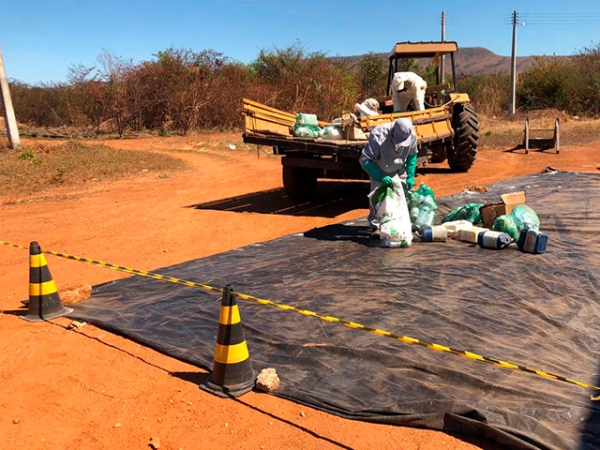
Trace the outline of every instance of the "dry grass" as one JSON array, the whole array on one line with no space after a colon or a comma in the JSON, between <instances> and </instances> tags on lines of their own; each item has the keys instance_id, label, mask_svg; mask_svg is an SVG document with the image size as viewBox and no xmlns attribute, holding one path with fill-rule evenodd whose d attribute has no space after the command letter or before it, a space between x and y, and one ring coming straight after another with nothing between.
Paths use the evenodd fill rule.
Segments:
<instances>
[{"instance_id":1,"label":"dry grass","mask_svg":"<svg viewBox=\"0 0 600 450\"><path fill-rule=\"evenodd\" d=\"M514 148L522 143L524 137L525 119L529 116L531 129L544 129L549 131L535 133L541 137L552 137L556 118L559 118L560 141L561 145L570 145L577 146L584 145L597 140L600 136L600 119L576 119L562 112L554 110L546 110L544 111L534 111L527 113L517 113L512 118L479 115L480 133L480 146L496 148Z\"/></svg>"},{"instance_id":2,"label":"dry grass","mask_svg":"<svg viewBox=\"0 0 600 450\"><path fill-rule=\"evenodd\" d=\"M186 163L180 159L159 153L115 149L100 145L88 145L78 142L71 141L55 145L45 145L39 144L25 148L20 151L10 151L6 148L0 148L0 185L2 189L1 195L20 195L40 192L48 188L64 185L72 186L92 181L120 179L138 174L179 170L186 168Z\"/></svg>"}]
</instances>

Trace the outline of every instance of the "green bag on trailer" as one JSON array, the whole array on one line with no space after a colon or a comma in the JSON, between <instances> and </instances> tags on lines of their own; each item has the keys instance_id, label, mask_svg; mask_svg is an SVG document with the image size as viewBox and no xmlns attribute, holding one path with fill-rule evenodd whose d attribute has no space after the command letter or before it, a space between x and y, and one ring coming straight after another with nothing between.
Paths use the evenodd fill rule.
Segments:
<instances>
[{"instance_id":1,"label":"green bag on trailer","mask_svg":"<svg viewBox=\"0 0 600 450\"><path fill-rule=\"evenodd\" d=\"M293 128L293 134L295 137L316 138L321 138L322 130L319 126L317 116L314 114L300 113L296 115L296 119Z\"/></svg>"},{"instance_id":2,"label":"green bag on trailer","mask_svg":"<svg viewBox=\"0 0 600 450\"><path fill-rule=\"evenodd\" d=\"M315 139L320 137L322 131L320 127L311 125L302 125L295 123L293 133L295 137L315 138Z\"/></svg>"}]
</instances>

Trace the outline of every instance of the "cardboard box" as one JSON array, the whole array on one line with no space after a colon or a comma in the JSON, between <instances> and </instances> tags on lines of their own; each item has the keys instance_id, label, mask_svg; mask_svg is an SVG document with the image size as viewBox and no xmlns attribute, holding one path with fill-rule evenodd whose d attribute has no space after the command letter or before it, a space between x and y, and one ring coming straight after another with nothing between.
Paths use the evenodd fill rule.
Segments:
<instances>
[{"instance_id":1,"label":"cardboard box","mask_svg":"<svg viewBox=\"0 0 600 450\"><path fill-rule=\"evenodd\" d=\"M501 202L485 203L480 209L483 225L486 228L491 228L496 218L501 215L508 214L513 210L515 206L525 204L526 202L526 194L522 191L517 192L501 194Z\"/></svg>"},{"instance_id":2,"label":"cardboard box","mask_svg":"<svg viewBox=\"0 0 600 450\"><path fill-rule=\"evenodd\" d=\"M367 140L368 138L361 128L357 126L349 126L345 128L345 135L346 139L351 141L362 140Z\"/></svg>"}]
</instances>

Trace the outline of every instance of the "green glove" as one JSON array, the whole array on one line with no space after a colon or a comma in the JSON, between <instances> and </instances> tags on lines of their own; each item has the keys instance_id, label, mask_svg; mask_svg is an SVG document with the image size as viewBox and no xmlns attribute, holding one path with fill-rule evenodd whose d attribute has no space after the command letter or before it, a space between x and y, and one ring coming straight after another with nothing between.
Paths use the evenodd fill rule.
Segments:
<instances>
[{"instance_id":1,"label":"green glove","mask_svg":"<svg viewBox=\"0 0 600 450\"><path fill-rule=\"evenodd\" d=\"M417 164L417 154L407 156L406 165L406 172L407 176L406 183L407 189L411 190L414 186L414 180Z\"/></svg>"},{"instance_id":2,"label":"green glove","mask_svg":"<svg viewBox=\"0 0 600 450\"><path fill-rule=\"evenodd\" d=\"M365 171L370 177L372 179L377 182L382 182L385 175L384 173L376 163L372 161L366 161L362 166Z\"/></svg>"},{"instance_id":3,"label":"green glove","mask_svg":"<svg viewBox=\"0 0 600 450\"><path fill-rule=\"evenodd\" d=\"M391 177L386 175L386 176L383 177L381 181L382 185L386 186L387 187L392 187L393 185L393 181Z\"/></svg>"}]
</instances>

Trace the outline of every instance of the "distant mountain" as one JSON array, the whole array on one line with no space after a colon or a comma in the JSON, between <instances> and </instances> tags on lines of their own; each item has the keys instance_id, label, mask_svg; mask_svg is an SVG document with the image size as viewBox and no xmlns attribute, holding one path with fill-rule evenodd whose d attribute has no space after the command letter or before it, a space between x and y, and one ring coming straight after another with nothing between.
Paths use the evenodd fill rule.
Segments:
<instances>
[{"instance_id":1,"label":"distant mountain","mask_svg":"<svg viewBox=\"0 0 600 450\"><path fill-rule=\"evenodd\" d=\"M483 47L460 47L455 56L456 69L458 74L464 74L469 75L482 73L486 74L498 72L501 73L510 73L510 64L511 60L510 56L500 56ZM534 64L534 57L530 56L526 57L521 57L517 56L517 73L521 73L531 68ZM334 59L344 60L352 64L357 63L361 56L336 57ZM419 61L422 66L428 65L432 61L429 59L423 59ZM446 70L451 71L450 59L448 56L446 64ZM386 59L389 57L389 53L378 53L381 57Z\"/></svg>"},{"instance_id":2,"label":"distant mountain","mask_svg":"<svg viewBox=\"0 0 600 450\"><path fill-rule=\"evenodd\" d=\"M511 67L511 60L510 56L500 56L482 47L465 47L459 49L455 56L457 73L461 73L469 75L484 73L510 73ZM534 65L534 57L521 57L517 56L517 74L526 71Z\"/></svg>"}]
</instances>

